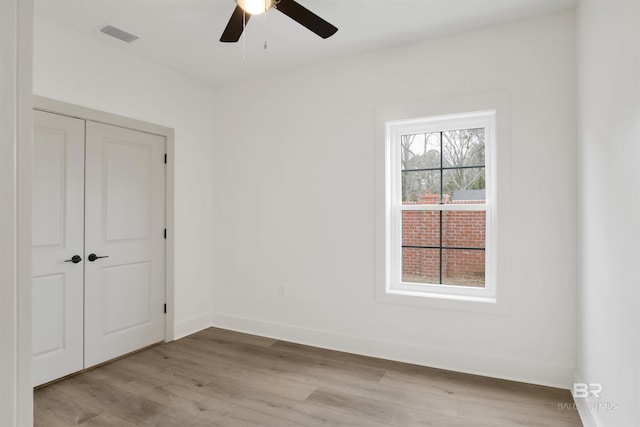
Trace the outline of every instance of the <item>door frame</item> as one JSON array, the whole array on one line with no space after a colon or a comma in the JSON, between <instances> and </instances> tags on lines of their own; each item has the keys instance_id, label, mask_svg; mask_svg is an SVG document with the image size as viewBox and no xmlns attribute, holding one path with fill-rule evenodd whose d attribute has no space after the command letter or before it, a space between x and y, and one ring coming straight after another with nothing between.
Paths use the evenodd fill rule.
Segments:
<instances>
[{"instance_id":1,"label":"door frame","mask_svg":"<svg viewBox=\"0 0 640 427\"><path fill-rule=\"evenodd\" d=\"M0 359L0 426L27 426L33 424L33 393L31 383L31 226L32 104L33 0L6 0L0 2L0 59L2 63L0 78L0 194L2 200L0 207L0 277L0 344L2 348Z\"/></svg>"},{"instance_id":2,"label":"door frame","mask_svg":"<svg viewBox=\"0 0 640 427\"><path fill-rule=\"evenodd\" d=\"M174 191L174 156L175 150L174 129L151 123L133 119L44 97L33 95L33 109L51 113L120 127L161 136L165 138L167 156L165 182L165 217L167 233L165 245L165 301L167 308L165 318L165 325L164 342L175 340L174 311Z\"/></svg>"}]
</instances>

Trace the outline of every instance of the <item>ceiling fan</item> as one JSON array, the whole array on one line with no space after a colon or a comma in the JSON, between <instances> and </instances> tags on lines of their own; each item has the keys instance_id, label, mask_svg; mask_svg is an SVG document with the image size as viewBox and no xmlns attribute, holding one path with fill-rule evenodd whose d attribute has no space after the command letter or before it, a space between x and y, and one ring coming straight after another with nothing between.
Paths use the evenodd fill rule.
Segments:
<instances>
[{"instance_id":1,"label":"ceiling fan","mask_svg":"<svg viewBox=\"0 0 640 427\"><path fill-rule=\"evenodd\" d=\"M236 0L237 5L220 39L221 42L237 42L240 38L247 23L251 15L261 14L266 12L272 7L286 15L321 37L325 39L336 33L339 29L323 19L293 0Z\"/></svg>"}]
</instances>

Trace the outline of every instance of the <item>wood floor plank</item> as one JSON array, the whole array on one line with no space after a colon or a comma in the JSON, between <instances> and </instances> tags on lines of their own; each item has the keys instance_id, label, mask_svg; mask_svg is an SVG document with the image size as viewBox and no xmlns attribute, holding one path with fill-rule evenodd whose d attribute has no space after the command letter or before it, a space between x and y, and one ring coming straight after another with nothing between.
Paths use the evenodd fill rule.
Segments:
<instances>
[{"instance_id":1,"label":"wood floor plank","mask_svg":"<svg viewBox=\"0 0 640 427\"><path fill-rule=\"evenodd\" d=\"M568 391L447 371L322 349L214 328L210 328L174 342L155 346L37 390L34 395L35 425L41 427L92 426L267 427L332 426L364 426L368 427L415 426L461 427L470 426L535 426L572 427L581 425L577 411L558 410L558 403L574 404Z\"/></svg>"},{"instance_id":2,"label":"wood floor plank","mask_svg":"<svg viewBox=\"0 0 640 427\"><path fill-rule=\"evenodd\" d=\"M73 385L73 389L79 402L83 402L94 410L115 415L135 425L143 425L151 420L160 419L164 418L164 413L165 407L144 397L128 392L124 390L115 388L103 382L97 381L92 381L88 375L79 375L68 380Z\"/></svg>"},{"instance_id":3,"label":"wood floor plank","mask_svg":"<svg viewBox=\"0 0 640 427\"><path fill-rule=\"evenodd\" d=\"M179 411L209 422L213 425L226 426L230 425L239 426L263 426L284 427L290 425L282 420L254 410L239 407L221 400L208 397L202 394L196 394L193 390L204 386L204 381L194 387L193 383L190 379L167 373L161 370L154 372L140 370L140 364L132 369L128 368L125 363L121 363L113 369L103 369L101 380L127 391L147 398L167 408Z\"/></svg>"},{"instance_id":4,"label":"wood floor plank","mask_svg":"<svg viewBox=\"0 0 640 427\"><path fill-rule=\"evenodd\" d=\"M395 379L401 382L409 382L424 386L438 388L443 392L451 395L456 394L460 396L476 396L478 388L482 389L485 395L490 393L492 398L500 399L509 398L515 401L526 401L532 398L555 403L560 400L564 400L571 397L567 389L566 390L480 376L409 365L408 370L388 369L382 380Z\"/></svg>"},{"instance_id":5,"label":"wood floor plank","mask_svg":"<svg viewBox=\"0 0 640 427\"><path fill-rule=\"evenodd\" d=\"M136 427L137 425L133 423L127 421L115 415L107 413L103 413L80 423L84 427L96 427L111 426L132 427Z\"/></svg>"},{"instance_id":6,"label":"wood floor plank","mask_svg":"<svg viewBox=\"0 0 640 427\"><path fill-rule=\"evenodd\" d=\"M212 382L199 389L197 392L241 406L282 418L294 423L305 426L354 426L389 427L386 423L375 420L368 422L360 417L344 414L328 406L318 405L308 401L302 402L284 398L240 384L229 382L224 383Z\"/></svg>"},{"instance_id":7,"label":"wood floor plank","mask_svg":"<svg viewBox=\"0 0 640 427\"><path fill-rule=\"evenodd\" d=\"M550 411L541 412L520 406L489 404L485 404L466 402L460 406L459 419L469 422L478 422L487 424L493 426L502 426L509 427L513 426L542 427L578 427L583 425L575 415L568 417L556 408L556 412Z\"/></svg>"},{"instance_id":8,"label":"wood floor plank","mask_svg":"<svg viewBox=\"0 0 640 427\"><path fill-rule=\"evenodd\" d=\"M345 363L358 364L387 370L381 381L385 392L392 394L395 389L396 394L394 398L399 402L419 408L421 399L411 399L418 394L428 393L431 411L440 404L432 396L448 397L464 401L469 401L484 405L490 405L497 401L511 402L513 408L531 412L542 410L552 412L561 422L575 420L576 414L569 411L557 411L559 403L573 403L570 393L565 390L479 376L362 356L292 343L280 341L273 344L273 348L307 355L311 357L339 360ZM408 383L420 384L416 387L411 387ZM383 398L374 394L372 398ZM413 391L408 393L407 388Z\"/></svg>"},{"instance_id":9,"label":"wood floor plank","mask_svg":"<svg viewBox=\"0 0 640 427\"><path fill-rule=\"evenodd\" d=\"M362 425L376 421L381 421L393 426L413 426L423 424L435 418L444 419L448 419L454 421L456 417L448 417L424 411L415 410L404 406L389 404L383 401L364 398L353 394L335 392L331 392L323 390L318 390L309 397L308 401L327 407L335 408L345 413L361 418L363 421Z\"/></svg>"},{"instance_id":10,"label":"wood floor plank","mask_svg":"<svg viewBox=\"0 0 640 427\"><path fill-rule=\"evenodd\" d=\"M284 374L288 373L293 376L306 377L313 379L328 379L339 381L343 378L354 378L364 381L378 382L386 372L382 369L365 366L351 366L335 360L327 359L320 360L308 357L304 355L281 351L276 348L263 348L225 342L209 339L199 339L197 344L190 342L183 343L186 347L205 352L225 358L232 357L247 366L264 369Z\"/></svg>"},{"instance_id":11,"label":"wood floor plank","mask_svg":"<svg viewBox=\"0 0 640 427\"><path fill-rule=\"evenodd\" d=\"M302 425L289 420L277 413L271 413L263 411L258 408L248 406L240 402L228 398L228 396L212 395L206 392L206 386L197 390L192 389L177 385L167 385L162 387L163 392L168 392L175 396L179 396L187 401L195 402L201 409L200 415L209 420L213 420L223 426L232 425L244 426L281 427L299 427Z\"/></svg>"},{"instance_id":12,"label":"wood floor plank","mask_svg":"<svg viewBox=\"0 0 640 427\"><path fill-rule=\"evenodd\" d=\"M378 402L382 405L390 405L408 410L414 410L423 411L448 417L457 417L460 403L457 399L451 398L447 396L441 396L421 390L417 391L409 391L387 386L380 383L374 384L365 383L365 384L356 381L350 382L345 380L339 383L335 382L326 382L318 387L319 391L336 395L347 395L358 399L362 399L374 402Z\"/></svg>"},{"instance_id":13,"label":"wood floor plank","mask_svg":"<svg viewBox=\"0 0 640 427\"><path fill-rule=\"evenodd\" d=\"M144 380L144 375L138 372L135 377L119 369L111 369L112 365L103 369L90 371L84 374L88 380L98 383L115 391L127 395L132 394L149 400L160 405L162 408L171 410L173 414L182 414L184 418L188 418L184 415L194 415L199 413L202 409L197 403L190 401L186 402L178 396L164 392L160 387L151 385Z\"/></svg>"},{"instance_id":14,"label":"wood floor plank","mask_svg":"<svg viewBox=\"0 0 640 427\"><path fill-rule=\"evenodd\" d=\"M563 390L483 377L455 373L449 374L444 373L421 375L417 373L410 374L391 370L380 380L382 384L392 389L409 390L416 392L426 392L441 396L445 396L459 400L463 406L467 404L490 405L500 402L512 408L533 413L540 411L551 414L556 418L574 420L576 414L571 411L557 411L558 404L565 403L574 403L568 390Z\"/></svg>"},{"instance_id":15,"label":"wood floor plank","mask_svg":"<svg viewBox=\"0 0 640 427\"><path fill-rule=\"evenodd\" d=\"M50 385L40 389L35 392L35 398L34 425L38 427L53 427L74 425L78 425L90 418L95 417L101 413L100 409L93 411L89 406L78 400L73 396L66 392L67 384L63 382Z\"/></svg>"},{"instance_id":16,"label":"wood floor plank","mask_svg":"<svg viewBox=\"0 0 640 427\"><path fill-rule=\"evenodd\" d=\"M163 369L177 375L182 375L189 378L211 381L227 379L241 382L249 386L297 400L304 400L318 387L296 381L292 381L263 370L255 369L249 369L244 365L239 365L236 360L229 361L226 357L212 356L202 357L202 353L185 347L177 348L170 348L166 347L162 349L163 353L162 357L169 356L174 360L184 362L179 365Z\"/></svg>"}]
</instances>

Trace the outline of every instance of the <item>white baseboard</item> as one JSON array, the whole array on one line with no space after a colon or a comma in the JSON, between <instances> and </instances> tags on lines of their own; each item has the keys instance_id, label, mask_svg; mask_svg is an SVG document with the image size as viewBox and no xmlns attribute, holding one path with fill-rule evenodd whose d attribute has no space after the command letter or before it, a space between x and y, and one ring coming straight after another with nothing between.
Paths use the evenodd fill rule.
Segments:
<instances>
[{"instance_id":1,"label":"white baseboard","mask_svg":"<svg viewBox=\"0 0 640 427\"><path fill-rule=\"evenodd\" d=\"M176 340L192 334L204 329L208 328L212 326L212 313L207 313L198 315L185 320L180 321L175 323L174 337Z\"/></svg>"},{"instance_id":2,"label":"white baseboard","mask_svg":"<svg viewBox=\"0 0 640 427\"><path fill-rule=\"evenodd\" d=\"M307 345L374 357L466 373L548 386L569 389L573 379L573 368L567 367L541 364L525 361L459 352L444 349L358 336L351 336L327 331L303 328L296 326L222 314L212 313L213 326Z\"/></svg>"}]
</instances>

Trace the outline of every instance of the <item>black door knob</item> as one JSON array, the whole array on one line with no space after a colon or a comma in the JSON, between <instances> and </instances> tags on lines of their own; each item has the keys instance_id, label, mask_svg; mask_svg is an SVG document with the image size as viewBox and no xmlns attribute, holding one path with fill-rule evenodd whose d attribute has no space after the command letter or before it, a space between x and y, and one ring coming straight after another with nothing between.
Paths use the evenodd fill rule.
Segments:
<instances>
[{"instance_id":1,"label":"black door knob","mask_svg":"<svg viewBox=\"0 0 640 427\"><path fill-rule=\"evenodd\" d=\"M88 260L92 262L98 259L103 258L107 258L110 256L98 256L94 253L92 253L88 256Z\"/></svg>"},{"instance_id":2,"label":"black door knob","mask_svg":"<svg viewBox=\"0 0 640 427\"><path fill-rule=\"evenodd\" d=\"M66 262L72 262L72 263L76 264L82 261L82 259L79 255L75 255L70 259L63 261Z\"/></svg>"}]
</instances>

